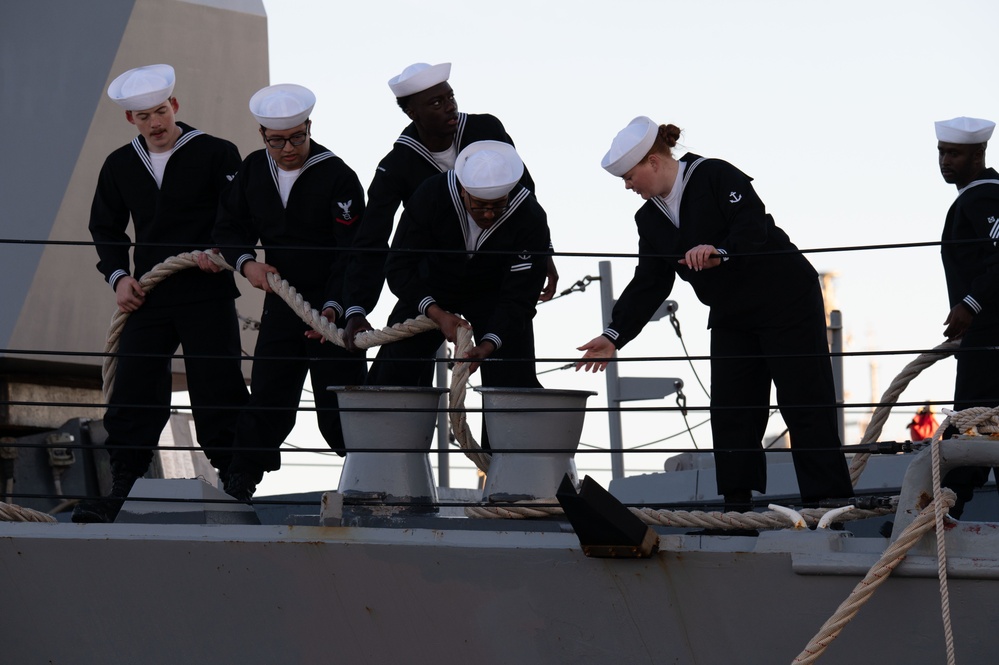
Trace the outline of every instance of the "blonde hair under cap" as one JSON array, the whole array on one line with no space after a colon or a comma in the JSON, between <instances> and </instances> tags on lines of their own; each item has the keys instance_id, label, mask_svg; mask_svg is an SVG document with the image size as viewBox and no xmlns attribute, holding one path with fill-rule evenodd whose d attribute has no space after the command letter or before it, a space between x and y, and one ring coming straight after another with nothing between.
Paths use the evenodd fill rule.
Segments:
<instances>
[{"instance_id":1,"label":"blonde hair under cap","mask_svg":"<svg viewBox=\"0 0 999 665\"><path fill-rule=\"evenodd\" d=\"M616 135L613 140L610 148L601 161L601 166L614 176L621 177L642 161L652 147L658 133L659 125L646 116L638 116Z\"/></svg>"},{"instance_id":2,"label":"blonde hair under cap","mask_svg":"<svg viewBox=\"0 0 999 665\"><path fill-rule=\"evenodd\" d=\"M398 98L403 98L430 88L449 79L451 63L443 63L435 65L430 65L426 63L415 63L405 68L403 72L389 80L388 84L394 95Z\"/></svg>"},{"instance_id":3,"label":"blonde hair under cap","mask_svg":"<svg viewBox=\"0 0 999 665\"><path fill-rule=\"evenodd\" d=\"M249 107L251 113L260 125L268 129L280 131L293 128L303 123L310 117L316 102L315 94L306 87L295 84L276 84L261 89L250 98Z\"/></svg>"},{"instance_id":4,"label":"blonde hair under cap","mask_svg":"<svg viewBox=\"0 0 999 665\"><path fill-rule=\"evenodd\" d=\"M479 141L471 144L458 154L454 168L457 179L465 190L473 197L484 200L493 200L501 198L509 193L520 180L524 171L523 162L512 145L498 141Z\"/></svg>"},{"instance_id":5,"label":"blonde hair under cap","mask_svg":"<svg viewBox=\"0 0 999 665\"><path fill-rule=\"evenodd\" d=\"M988 120L968 117L958 117L948 120L935 122L936 137L939 141L957 144L975 144L987 142L991 137L996 123Z\"/></svg>"},{"instance_id":6,"label":"blonde hair under cap","mask_svg":"<svg viewBox=\"0 0 999 665\"><path fill-rule=\"evenodd\" d=\"M109 86L107 93L111 100L118 105L128 111L138 111L153 108L163 103L171 97L175 84L176 78L174 68L166 64L157 64L131 69L115 78Z\"/></svg>"}]
</instances>

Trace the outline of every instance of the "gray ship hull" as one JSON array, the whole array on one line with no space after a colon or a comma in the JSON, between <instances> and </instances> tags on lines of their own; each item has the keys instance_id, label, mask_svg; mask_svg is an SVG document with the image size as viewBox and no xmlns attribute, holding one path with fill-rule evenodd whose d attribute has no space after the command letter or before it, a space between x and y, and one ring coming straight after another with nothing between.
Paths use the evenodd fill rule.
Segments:
<instances>
[{"instance_id":1,"label":"gray ship hull","mask_svg":"<svg viewBox=\"0 0 999 665\"><path fill-rule=\"evenodd\" d=\"M642 561L586 558L574 534L557 521L530 532L509 521L468 529L470 520L439 518L441 529L290 526L0 523L0 554L4 615L0 628L4 663L174 664L179 663L667 663L673 665L790 663L884 551L887 538L854 538L847 530L762 532L758 538L661 534L659 553ZM925 538L820 659L823 665L867 663L945 663L934 544ZM959 663L989 662L999 648L993 617L999 615L999 524L963 523L947 532L950 567L950 599Z\"/></svg>"}]
</instances>

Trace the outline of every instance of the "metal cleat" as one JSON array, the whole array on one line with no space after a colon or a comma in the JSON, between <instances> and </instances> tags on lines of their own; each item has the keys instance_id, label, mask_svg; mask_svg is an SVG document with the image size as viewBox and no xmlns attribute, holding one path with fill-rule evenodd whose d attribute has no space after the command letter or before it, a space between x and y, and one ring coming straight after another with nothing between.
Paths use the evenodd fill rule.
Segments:
<instances>
[{"instance_id":1,"label":"metal cleat","mask_svg":"<svg viewBox=\"0 0 999 665\"><path fill-rule=\"evenodd\" d=\"M769 509L779 513L789 519L792 523L792 528L797 529L807 529L807 524L805 520L799 512L793 509L775 504L768 504Z\"/></svg>"},{"instance_id":2,"label":"metal cleat","mask_svg":"<svg viewBox=\"0 0 999 665\"><path fill-rule=\"evenodd\" d=\"M855 506L849 505L833 509L832 509L825 513L820 519L817 526L817 529L824 529L829 528L835 518L844 513L853 510Z\"/></svg>"}]
</instances>

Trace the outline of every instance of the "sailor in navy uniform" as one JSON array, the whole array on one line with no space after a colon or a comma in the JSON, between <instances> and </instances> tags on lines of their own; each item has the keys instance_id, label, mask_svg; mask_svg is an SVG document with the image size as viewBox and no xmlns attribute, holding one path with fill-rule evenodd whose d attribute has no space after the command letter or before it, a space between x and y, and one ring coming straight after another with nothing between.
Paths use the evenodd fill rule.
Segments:
<instances>
[{"instance_id":1,"label":"sailor in navy uniform","mask_svg":"<svg viewBox=\"0 0 999 665\"><path fill-rule=\"evenodd\" d=\"M317 98L304 86L283 84L266 87L253 95L248 107L259 124L265 148L248 155L220 206L214 237L225 258L255 287L266 292L251 376L251 397L238 422L235 453L225 491L239 499L248 501L265 472L280 469L280 447L294 426L306 374L311 377L319 427L330 448L345 455L336 395L327 390L328 385L363 385L367 366L362 354L352 353L319 339L267 283L267 274L275 274L288 281L309 303L320 307L331 322L342 317L342 290L346 253L364 211L363 190L355 173L340 158L311 138L311 114ZM254 247L259 240L266 254L266 262L259 259ZM202 268L212 269L210 262L203 262Z\"/></svg>"},{"instance_id":2,"label":"sailor in navy uniform","mask_svg":"<svg viewBox=\"0 0 999 665\"><path fill-rule=\"evenodd\" d=\"M497 141L479 141L468 146L457 156L454 170L428 178L413 195L400 220L386 267L388 286L399 299L389 318L390 325L424 313L441 328L381 346L369 376L369 385L431 386L435 352L445 338L453 342L458 327L473 329L476 344L466 357L481 360L488 358L505 360L482 364L482 385L501 387L540 387L535 370L532 325L538 295L546 276L546 250L551 242L545 213L531 192L522 186L523 164L512 145Z\"/></svg>"},{"instance_id":3,"label":"sailor in navy uniform","mask_svg":"<svg viewBox=\"0 0 999 665\"><path fill-rule=\"evenodd\" d=\"M344 333L350 347L357 332L372 329L366 317L375 307L384 283L385 253L373 250L387 250L395 216L400 204L406 206L419 185L427 178L454 168L456 155L471 143L484 140L495 140L514 145L501 122L492 115L460 113L449 82L451 63L436 64L415 63L387 82L401 108L412 121L397 139L392 149L380 162L368 190L368 202L365 217L357 232L354 246L366 250L352 255L348 265L346 283L347 325ZM548 280L540 299L547 300L554 295L558 278L553 261L548 259ZM536 187L526 168L520 185L534 193Z\"/></svg>"},{"instance_id":4,"label":"sailor in navy uniform","mask_svg":"<svg viewBox=\"0 0 999 665\"><path fill-rule=\"evenodd\" d=\"M662 301L670 295L676 275L689 282L700 300L710 307L711 349L711 419L719 494L724 496L727 509L748 509L752 490L766 491L766 457L761 445L767 423L771 381L778 387L777 400L791 436L792 454L802 501L811 504L827 498L852 497L852 487L838 434L831 364L829 360L822 295L816 272L772 219L751 185L751 178L724 161L687 154L677 161L671 154L681 131L673 125L658 126L647 117L636 118L616 136L601 165L648 202L635 214L640 239L638 268L613 309L612 321L602 335L579 348L586 352L576 369L603 370L615 351L637 336Z\"/></svg>"},{"instance_id":5,"label":"sailor in navy uniform","mask_svg":"<svg viewBox=\"0 0 999 665\"><path fill-rule=\"evenodd\" d=\"M960 339L960 349L956 354L957 367L953 407L958 410L974 407L999 407L999 306L999 173L985 165L986 148L995 126L994 122L977 118L959 117L935 123L940 169L944 180L958 189L958 196L948 211L942 235L941 253L951 309L945 321L945 335L948 340ZM954 489L958 501L949 513L957 519L962 515L965 503L972 498L974 488L986 484L989 467L963 467L950 471L944 478L941 485Z\"/></svg>"},{"instance_id":6,"label":"sailor in navy uniform","mask_svg":"<svg viewBox=\"0 0 999 665\"><path fill-rule=\"evenodd\" d=\"M175 119L179 104L173 95L175 72L169 64L135 68L114 79L108 90L109 97L125 110L126 118L140 133L131 143L109 154L101 170L88 223L99 257L98 267L114 290L119 309L130 314L120 335L115 383L104 420L114 483L109 499L79 503L72 518L79 522L112 522L135 480L146 473L162 430L169 419L172 389L170 356L183 346L187 379L198 440L213 465L226 476L238 409L247 401L247 391L240 367L239 329L234 299L239 295L231 274L207 274L194 269L175 273L146 294L137 279L171 255L209 247L219 198L240 165L238 150L231 142L210 136ZM127 226L131 216L135 236L134 273L130 266Z\"/></svg>"}]
</instances>

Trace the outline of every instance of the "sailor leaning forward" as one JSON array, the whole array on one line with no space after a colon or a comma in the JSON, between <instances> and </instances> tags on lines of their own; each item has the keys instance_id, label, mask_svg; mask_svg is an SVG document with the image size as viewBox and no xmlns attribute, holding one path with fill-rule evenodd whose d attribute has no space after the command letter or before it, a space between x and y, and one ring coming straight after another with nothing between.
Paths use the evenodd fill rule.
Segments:
<instances>
[{"instance_id":1,"label":"sailor leaning forward","mask_svg":"<svg viewBox=\"0 0 999 665\"><path fill-rule=\"evenodd\" d=\"M576 368L603 370L615 351L637 336L664 299L669 296L677 276L689 282L700 300L710 307L711 349L711 418L718 486L728 509L749 509L752 491L766 491L766 457L761 445L769 415L771 380L778 388L778 404L790 432L794 464L802 500L806 503L854 495L837 428L832 373L827 344L823 300L816 271L767 213L748 176L727 162L687 153L678 160L671 155L681 132L675 125L659 125L642 115L617 134L601 165L647 201L635 215L640 239L640 259L635 275L614 306L611 322L601 335L579 348L586 352Z\"/></svg>"},{"instance_id":2,"label":"sailor leaning forward","mask_svg":"<svg viewBox=\"0 0 999 665\"><path fill-rule=\"evenodd\" d=\"M368 378L371 385L431 386L435 352L445 337L454 342L457 327L473 328L477 344L467 356L475 359L497 358L505 361L482 365L483 386L540 387L536 376L532 325L539 290L544 282L550 238L546 214L530 191L522 185L523 164L514 148L506 142L480 141L467 146L456 158L455 169L427 179L412 196L402 216L386 266L388 286L399 299L389 318L390 325L424 313L441 327L380 348Z\"/></svg>"}]
</instances>

